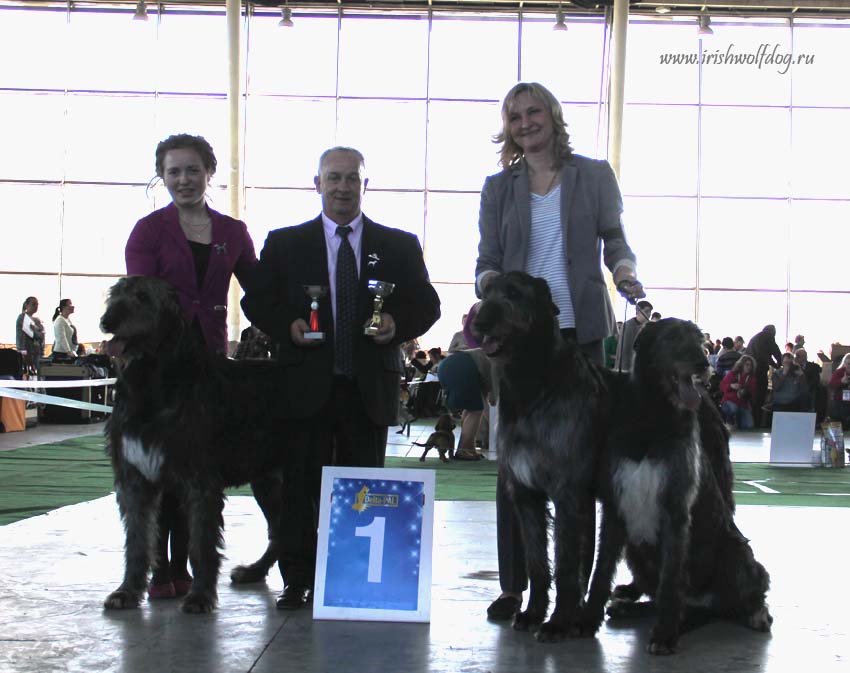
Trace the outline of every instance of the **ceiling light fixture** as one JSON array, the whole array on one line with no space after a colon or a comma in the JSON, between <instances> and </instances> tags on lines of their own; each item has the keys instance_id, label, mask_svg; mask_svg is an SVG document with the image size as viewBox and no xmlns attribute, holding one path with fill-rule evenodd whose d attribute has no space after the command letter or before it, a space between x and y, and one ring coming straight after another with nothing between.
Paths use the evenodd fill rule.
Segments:
<instances>
[{"instance_id":1,"label":"ceiling light fixture","mask_svg":"<svg viewBox=\"0 0 850 673\"><path fill-rule=\"evenodd\" d=\"M709 36L714 34L714 33L710 25L710 17L702 13L698 18L698 25L699 23L698 34L700 36Z\"/></svg>"},{"instance_id":2,"label":"ceiling light fixture","mask_svg":"<svg viewBox=\"0 0 850 673\"><path fill-rule=\"evenodd\" d=\"M287 6L281 6L281 19L278 24L279 27L293 27L294 25L291 16L291 9Z\"/></svg>"},{"instance_id":3,"label":"ceiling light fixture","mask_svg":"<svg viewBox=\"0 0 850 673\"><path fill-rule=\"evenodd\" d=\"M139 0L132 20L143 21L148 21L147 10L145 0Z\"/></svg>"},{"instance_id":4,"label":"ceiling light fixture","mask_svg":"<svg viewBox=\"0 0 850 673\"><path fill-rule=\"evenodd\" d=\"M561 7L561 3L559 3L558 8L556 15L556 22L553 27L553 31L567 31L568 27L565 22L564 15L563 11Z\"/></svg>"}]
</instances>

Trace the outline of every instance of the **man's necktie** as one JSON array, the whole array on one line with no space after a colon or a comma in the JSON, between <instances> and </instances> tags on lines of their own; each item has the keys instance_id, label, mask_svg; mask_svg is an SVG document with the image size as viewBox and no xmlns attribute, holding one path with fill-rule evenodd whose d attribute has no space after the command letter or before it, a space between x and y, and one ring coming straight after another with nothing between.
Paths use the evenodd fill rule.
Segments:
<instances>
[{"instance_id":1,"label":"man's necktie","mask_svg":"<svg viewBox=\"0 0 850 673\"><path fill-rule=\"evenodd\" d=\"M351 233L351 226L338 226L336 232L341 237L336 266L336 325L334 341L334 354L336 370L348 377L353 377L354 371L354 360L353 353L357 298L357 288L358 280L355 255L347 236Z\"/></svg>"}]
</instances>

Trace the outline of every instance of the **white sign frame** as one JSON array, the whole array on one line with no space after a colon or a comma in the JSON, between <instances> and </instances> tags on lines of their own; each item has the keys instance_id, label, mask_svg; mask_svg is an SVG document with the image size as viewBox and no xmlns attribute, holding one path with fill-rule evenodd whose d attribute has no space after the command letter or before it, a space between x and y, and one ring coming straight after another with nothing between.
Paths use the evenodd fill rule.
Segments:
<instances>
[{"instance_id":1,"label":"white sign frame","mask_svg":"<svg viewBox=\"0 0 850 673\"><path fill-rule=\"evenodd\" d=\"M365 621L406 622L430 622L435 481L435 470L424 469L339 467L324 467L322 477L316 569L313 599L313 619ZM339 591L339 584L329 587L329 567L333 574L335 562L340 567L329 552L338 542L333 539L337 531L331 525L348 515L349 521L339 526L347 533L350 529L350 510L355 509L352 503L362 507L358 515L372 509L369 525L355 528L355 537L364 537L363 544L369 544L365 565L373 572L372 555L376 538L368 531L380 519L381 545L386 517L378 517L386 504L388 515L400 510L391 497L394 492L401 492L407 515L413 505L410 497L411 491L425 498L415 516L421 520L413 544L418 543L418 569L415 590L415 605L402 609L374 605L367 607L352 606L335 596ZM343 496L346 502L344 511L334 511L334 486L337 480L345 480L345 484L337 485L344 489L354 488L356 482L373 482L374 490L355 489ZM405 585L408 597L412 601L413 580ZM352 588L356 592L356 583L348 582L341 585ZM394 516L395 527L402 520L402 514ZM374 504L364 503L364 497L375 498ZM365 566L362 558L354 565ZM379 563L383 564L383 546Z\"/></svg>"}]
</instances>

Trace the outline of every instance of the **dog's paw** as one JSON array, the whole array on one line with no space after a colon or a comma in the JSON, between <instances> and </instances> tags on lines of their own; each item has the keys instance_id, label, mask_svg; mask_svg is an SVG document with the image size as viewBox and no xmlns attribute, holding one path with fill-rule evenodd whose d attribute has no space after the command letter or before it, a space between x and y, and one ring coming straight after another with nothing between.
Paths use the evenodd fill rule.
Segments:
<instances>
[{"instance_id":1,"label":"dog's paw","mask_svg":"<svg viewBox=\"0 0 850 673\"><path fill-rule=\"evenodd\" d=\"M231 583L236 584L245 584L261 582L265 580L268 572L268 570L265 566L256 564L240 565L235 567L231 570L230 577Z\"/></svg>"},{"instance_id":2,"label":"dog's paw","mask_svg":"<svg viewBox=\"0 0 850 673\"><path fill-rule=\"evenodd\" d=\"M420 463L421 462L425 462L425 457L423 456L419 458Z\"/></svg>"},{"instance_id":3,"label":"dog's paw","mask_svg":"<svg viewBox=\"0 0 850 673\"><path fill-rule=\"evenodd\" d=\"M181 610L188 614L205 614L210 613L215 609L217 602L217 598L214 594L203 592L190 592L185 598L181 605Z\"/></svg>"},{"instance_id":4,"label":"dog's paw","mask_svg":"<svg viewBox=\"0 0 850 673\"><path fill-rule=\"evenodd\" d=\"M670 655L675 653L678 642L678 633L672 633L667 629L657 626L653 628L647 648L648 653L655 655Z\"/></svg>"},{"instance_id":5,"label":"dog's paw","mask_svg":"<svg viewBox=\"0 0 850 673\"><path fill-rule=\"evenodd\" d=\"M544 616L527 610L526 611L516 612L513 618L512 624L513 630L524 631L533 630L543 622Z\"/></svg>"},{"instance_id":6,"label":"dog's paw","mask_svg":"<svg viewBox=\"0 0 850 673\"><path fill-rule=\"evenodd\" d=\"M113 592L104 600L104 609L131 609L140 607L142 598L142 594L119 589Z\"/></svg>"},{"instance_id":7,"label":"dog's paw","mask_svg":"<svg viewBox=\"0 0 850 673\"><path fill-rule=\"evenodd\" d=\"M611 600L626 603L632 603L638 601L643 594L634 583L618 585L613 589L611 595Z\"/></svg>"},{"instance_id":8,"label":"dog's paw","mask_svg":"<svg viewBox=\"0 0 850 673\"><path fill-rule=\"evenodd\" d=\"M765 604L747 618L747 624L751 629L762 632L770 632L773 621L773 618L769 612L768 606Z\"/></svg>"},{"instance_id":9,"label":"dog's paw","mask_svg":"<svg viewBox=\"0 0 850 673\"><path fill-rule=\"evenodd\" d=\"M569 635L570 629L568 626L560 621L550 620L541 625L539 629L535 632L535 638L538 642L547 643L551 643L563 641Z\"/></svg>"},{"instance_id":10,"label":"dog's paw","mask_svg":"<svg viewBox=\"0 0 850 673\"><path fill-rule=\"evenodd\" d=\"M582 614L570 627L568 636L578 638L591 638L596 635L602 623L603 619L601 615Z\"/></svg>"}]
</instances>

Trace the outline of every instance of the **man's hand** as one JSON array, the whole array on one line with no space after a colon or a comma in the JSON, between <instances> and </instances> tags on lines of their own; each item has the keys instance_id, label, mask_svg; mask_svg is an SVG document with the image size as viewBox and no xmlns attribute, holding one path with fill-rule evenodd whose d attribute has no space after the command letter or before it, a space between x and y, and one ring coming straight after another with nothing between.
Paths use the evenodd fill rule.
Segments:
<instances>
[{"instance_id":1,"label":"man's hand","mask_svg":"<svg viewBox=\"0 0 850 673\"><path fill-rule=\"evenodd\" d=\"M306 347L313 347L321 343L321 340L307 339L303 336L305 332L309 332L310 328L307 322L302 318L298 318L290 325L290 334L292 342L297 346Z\"/></svg>"},{"instance_id":2,"label":"man's hand","mask_svg":"<svg viewBox=\"0 0 850 673\"><path fill-rule=\"evenodd\" d=\"M387 344L394 338L396 331L396 326L393 317L387 313L381 313L381 326L376 334L371 336L375 343L381 345ZM364 325L364 327L369 324L369 320Z\"/></svg>"}]
</instances>

